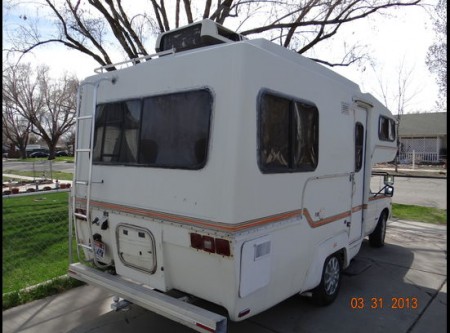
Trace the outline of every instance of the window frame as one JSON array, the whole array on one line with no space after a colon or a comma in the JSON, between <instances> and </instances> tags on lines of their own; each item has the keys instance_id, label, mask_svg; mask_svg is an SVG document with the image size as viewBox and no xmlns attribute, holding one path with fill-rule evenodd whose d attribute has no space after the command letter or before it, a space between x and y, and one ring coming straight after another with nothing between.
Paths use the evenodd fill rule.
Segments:
<instances>
[{"instance_id":1,"label":"window frame","mask_svg":"<svg viewBox=\"0 0 450 333\"><path fill-rule=\"evenodd\" d=\"M214 102L214 95L211 89L207 87L201 87L199 88L186 90L174 91L162 94L148 95L135 98L129 98L121 100L110 101L96 104L96 107L94 117L97 121L97 113L99 109L99 106L118 103L125 103L131 101L138 101L139 117L139 125L137 137L137 143L136 162L132 161L109 161L95 160L96 156L93 156L93 165L112 166L126 166L143 167L163 169L201 170L206 166L209 156L210 137L211 137ZM161 97L180 94L187 94L193 92L203 92L201 91L208 93L208 115L206 133L206 144L204 154L204 158L200 163L187 165L177 165L175 166L167 164L142 163L141 152L143 136L144 105L146 99L156 98ZM97 138L98 123L95 121L94 137L94 141L92 144L92 155L98 148L101 160L103 157L105 136L107 135L106 131L104 130L100 138ZM120 128L119 140L123 140L124 134L125 136L124 123ZM95 144L97 139L100 139L101 143L100 147L96 148ZM106 129L105 124L107 123L106 119L103 123L103 128ZM122 120L125 113L122 113Z\"/></svg>"},{"instance_id":2,"label":"window frame","mask_svg":"<svg viewBox=\"0 0 450 333\"><path fill-rule=\"evenodd\" d=\"M319 162L319 137L320 113L316 104L308 100L281 93L270 89L263 89L258 93L257 104L257 163L260 171L264 174L282 174L289 173L312 172L317 169ZM287 136L288 145L288 167L281 167L277 166L273 167L268 166L264 163L262 158L263 152L263 114L262 116L263 99L265 95L269 95L289 101L289 112L288 116L289 122L289 132ZM308 147L314 147L316 157L314 165L304 164L299 166L293 165L295 152L293 148L294 144L294 138L295 134L293 130L294 104L299 103L313 108L314 113L313 117L316 124L316 130L313 134L315 138L315 142L311 143Z\"/></svg>"}]
</instances>

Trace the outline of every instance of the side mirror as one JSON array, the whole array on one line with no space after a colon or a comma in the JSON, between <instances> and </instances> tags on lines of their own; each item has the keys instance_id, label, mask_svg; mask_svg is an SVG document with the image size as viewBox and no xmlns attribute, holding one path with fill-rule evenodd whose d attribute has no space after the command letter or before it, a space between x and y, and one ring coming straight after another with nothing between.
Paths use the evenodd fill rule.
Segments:
<instances>
[{"instance_id":1,"label":"side mirror","mask_svg":"<svg viewBox=\"0 0 450 333\"><path fill-rule=\"evenodd\" d=\"M394 187L390 185L386 185L384 189L384 195L390 197L392 197L394 193Z\"/></svg>"},{"instance_id":2,"label":"side mirror","mask_svg":"<svg viewBox=\"0 0 450 333\"><path fill-rule=\"evenodd\" d=\"M394 183L394 177L395 176L386 174L385 176L384 174L384 184L387 185L392 186Z\"/></svg>"}]
</instances>

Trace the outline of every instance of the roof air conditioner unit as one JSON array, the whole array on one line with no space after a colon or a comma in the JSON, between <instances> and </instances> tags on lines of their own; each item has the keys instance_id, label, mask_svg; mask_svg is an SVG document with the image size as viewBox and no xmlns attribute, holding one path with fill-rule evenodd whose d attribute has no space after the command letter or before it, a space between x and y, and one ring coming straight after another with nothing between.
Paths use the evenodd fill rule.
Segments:
<instances>
[{"instance_id":1,"label":"roof air conditioner unit","mask_svg":"<svg viewBox=\"0 0 450 333\"><path fill-rule=\"evenodd\" d=\"M245 37L224 27L209 19L204 19L204 20L176 29L160 34L157 39L155 48L156 52L160 52L172 49L175 49L177 52L197 48L223 43L240 41L248 39Z\"/></svg>"}]
</instances>

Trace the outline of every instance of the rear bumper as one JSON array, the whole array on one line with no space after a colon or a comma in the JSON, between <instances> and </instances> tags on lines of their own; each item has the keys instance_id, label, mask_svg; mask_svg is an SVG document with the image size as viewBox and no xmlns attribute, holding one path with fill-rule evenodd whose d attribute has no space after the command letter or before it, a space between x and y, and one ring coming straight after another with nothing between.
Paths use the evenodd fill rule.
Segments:
<instances>
[{"instance_id":1,"label":"rear bumper","mask_svg":"<svg viewBox=\"0 0 450 333\"><path fill-rule=\"evenodd\" d=\"M138 284L135 284L118 276L114 276L86 266L79 263L69 264L68 274L69 276L109 291L120 297L151 311L187 326L199 332L214 332L221 333L227 331L227 318L191 304L182 301Z\"/></svg>"}]
</instances>

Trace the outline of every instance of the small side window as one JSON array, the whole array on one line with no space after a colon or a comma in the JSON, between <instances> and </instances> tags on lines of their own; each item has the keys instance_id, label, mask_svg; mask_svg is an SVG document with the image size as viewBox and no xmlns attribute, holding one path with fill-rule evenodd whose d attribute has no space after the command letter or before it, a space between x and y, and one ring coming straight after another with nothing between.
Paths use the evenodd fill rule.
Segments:
<instances>
[{"instance_id":1,"label":"small side window","mask_svg":"<svg viewBox=\"0 0 450 333\"><path fill-rule=\"evenodd\" d=\"M394 119L388 118L384 116L380 116L379 121L379 139L383 141L394 141L396 138L396 124Z\"/></svg>"},{"instance_id":2,"label":"small side window","mask_svg":"<svg viewBox=\"0 0 450 333\"><path fill-rule=\"evenodd\" d=\"M363 158L364 150L363 152L364 142L364 128L362 124L358 122L355 125L355 172L359 172L361 170L363 162Z\"/></svg>"}]
</instances>

